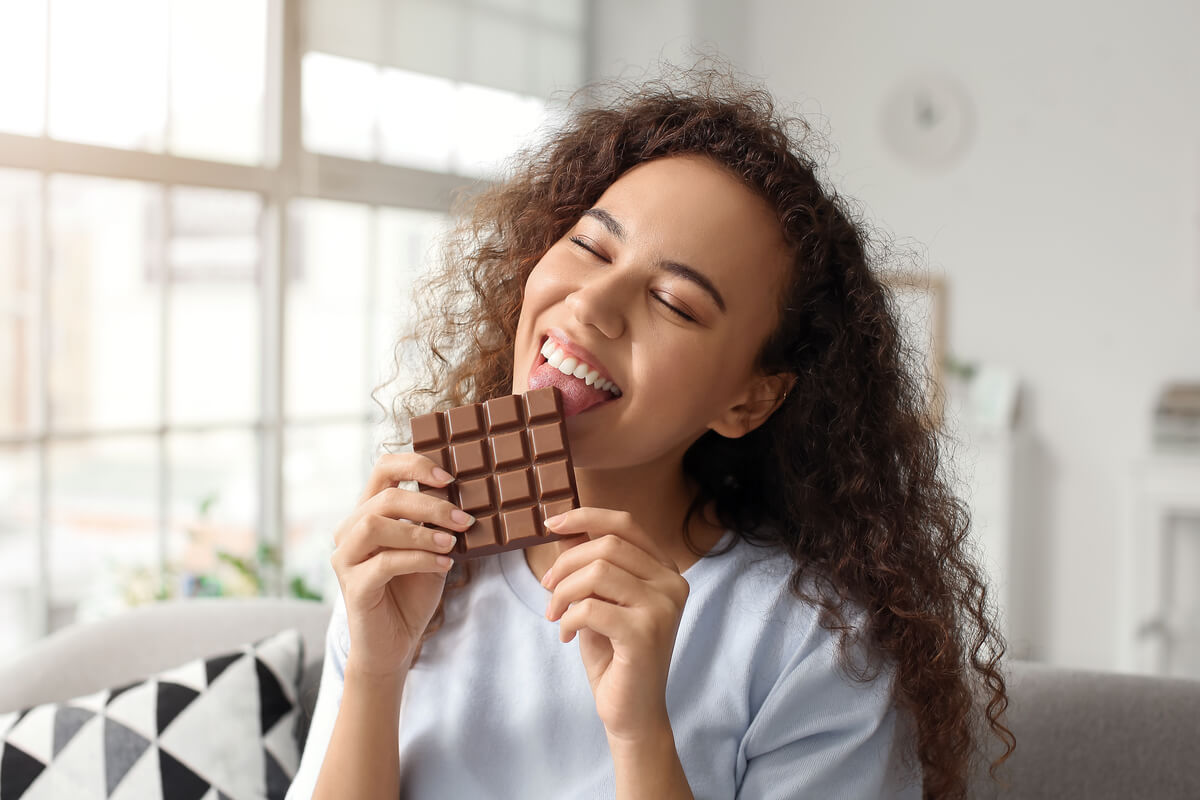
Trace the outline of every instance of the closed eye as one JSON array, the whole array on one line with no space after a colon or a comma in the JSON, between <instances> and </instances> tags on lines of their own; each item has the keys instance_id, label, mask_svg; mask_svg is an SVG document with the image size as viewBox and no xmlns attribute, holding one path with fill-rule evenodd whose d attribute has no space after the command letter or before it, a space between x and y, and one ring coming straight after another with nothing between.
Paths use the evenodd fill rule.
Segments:
<instances>
[{"instance_id":1,"label":"closed eye","mask_svg":"<svg viewBox=\"0 0 1200 800\"><path fill-rule=\"evenodd\" d=\"M697 321L691 316L675 306L662 299L661 295L653 294L654 298L679 317L691 322Z\"/></svg>"},{"instance_id":2,"label":"closed eye","mask_svg":"<svg viewBox=\"0 0 1200 800\"><path fill-rule=\"evenodd\" d=\"M581 238L577 236L572 236L568 238L572 243L596 257L604 260L597 251L590 246Z\"/></svg>"}]
</instances>

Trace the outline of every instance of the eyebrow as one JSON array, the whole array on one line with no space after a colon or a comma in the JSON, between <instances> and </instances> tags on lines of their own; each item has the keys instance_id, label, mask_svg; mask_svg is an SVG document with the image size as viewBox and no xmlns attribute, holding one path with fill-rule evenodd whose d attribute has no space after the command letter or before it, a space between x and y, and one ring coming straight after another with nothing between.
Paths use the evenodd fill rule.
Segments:
<instances>
[{"instance_id":1,"label":"eyebrow","mask_svg":"<svg viewBox=\"0 0 1200 800\"><path fill-rule=\"evenodd\" d=\"M676 261L664 260L656 264L660 269L692 282L710 294L722 313L726 312L726 304L720 292L711 280L701 272L690 266ZM614 237L623 242L627 241L627 235L624 226L609 212L601 208L594 207L584 211L582 215L597 219Z\"/></svg>"}]
</instances>

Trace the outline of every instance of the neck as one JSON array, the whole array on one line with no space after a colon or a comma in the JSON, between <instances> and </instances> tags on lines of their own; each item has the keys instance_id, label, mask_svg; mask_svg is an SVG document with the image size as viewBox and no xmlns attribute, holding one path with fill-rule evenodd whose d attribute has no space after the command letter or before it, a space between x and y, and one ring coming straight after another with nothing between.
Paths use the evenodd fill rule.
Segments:
<instances>
[{"instance_id":1,"label":"neck","mask_svg":"<svg viewBox=\"0 0 1200 800\"><path fill-rule=\"evenodd\" d=\"M682 573L699 558L685 545L683 525L687 510L697 490L690 485L682 469L682 451L653 463L634 468L606 469L576 468L575 472L581 505L625 511L631 514L635 523L657 544L663 555L674 561ZM559 541L528 548L525 552L526 562L539 580L566 546ZM694 517L689 526L693 541L703 552L712 549L724 530L702 513Z\"/></svg>"},{"instance_id":2,"label":"neck","mask_svg":"<svg viewBox=\"0 0 1200 800\"><path fill-rule=\"evenodd\" d=\"M683 525L686 512L695 495L695 491L683 474L681 459L672 463L642 465L636 468L608 469L577 469L576 476L581 505L626 511L632 516L635 523L668 555L673 556L679 550L687 551L683 541Z\"/></svg>"}]
</instances>

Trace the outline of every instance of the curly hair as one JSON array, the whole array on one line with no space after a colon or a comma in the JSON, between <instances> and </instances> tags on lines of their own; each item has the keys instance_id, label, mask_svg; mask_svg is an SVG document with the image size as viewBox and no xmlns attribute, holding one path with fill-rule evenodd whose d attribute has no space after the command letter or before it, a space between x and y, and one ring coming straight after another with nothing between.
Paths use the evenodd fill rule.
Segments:
<instances>
[{"instance_id":1,"label":"curly hair","mask_svg":"<svg viewBox=\"0 0 1200 800\"><path fill-rule=\"evenodd\" d=\"M686 518L711 503L720 522L747 540L781 546L794 561L790 587L795 596L820 608L821 626L839 633L840 666L856 680L871 680L870 670L851 667L850 648L863 636L873 652L895 664L894 701L915 724L913 752L920 763L925 797L965 798L969 772L983 750L984 722L1005 747L990 769L992 777L1016 746L1002 718L1008 702L1000 661L1006 647L967 538L971 514L939 472L940 442L925 372L900 335L894 295L875 268L869 228L837 193L823 186L809 151L812 129L802 118L780 116L769 93L717 68L695 68L625 87L603 102L588 94L566 124L510 160L503 180L458 204L460 224L446 242L443 262L420 291L415 325L396 343L396 376L413 357L423 359L425 372L395 398L391 412L400 445L408 443L407 420L416 415L511 393L515 336L527 276L540 259L621 174L640 163L673 155L702 154L721 164L771 204L791 252L791 273L778 304L779 323L757 354L761 374L790 373L797 378L781 406L758 428L736 440L707 431L686 451L682 467L701 489ZM456 566L447 584L448 593L470 582L470 567ZM865 612L861 627L846 623L847 601ZM445 615L440 605L424 636L440 628Z\"/></svg>"}]
</instances>

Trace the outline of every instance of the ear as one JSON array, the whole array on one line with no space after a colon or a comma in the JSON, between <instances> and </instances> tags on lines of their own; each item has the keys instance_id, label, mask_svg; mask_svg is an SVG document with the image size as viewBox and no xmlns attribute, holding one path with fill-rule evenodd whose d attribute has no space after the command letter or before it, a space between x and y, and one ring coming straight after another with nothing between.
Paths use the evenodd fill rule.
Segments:
<instances>
[{"instance_id":1,"label":"ear","mask_svg":"<svg viewBox=\"0 0 1200 800\"><path fill-rule=\"evenodd\" d=\"M788 392L795 382L795 376L789 372L766 376L760 375L752 378L745 391L716 419L711 422L708 427L726 438L740 438L760 426L782 403Z\"/></svg>"}]
</instances>

